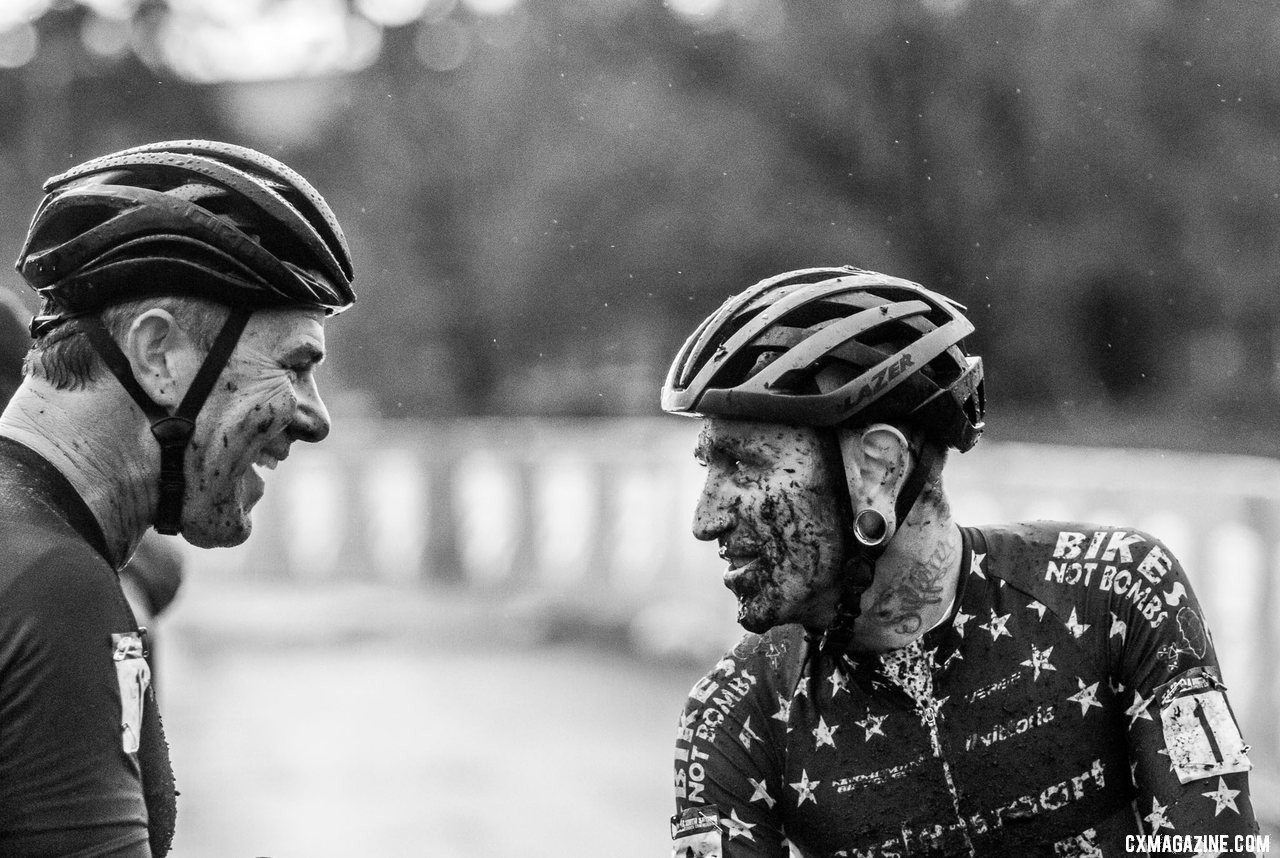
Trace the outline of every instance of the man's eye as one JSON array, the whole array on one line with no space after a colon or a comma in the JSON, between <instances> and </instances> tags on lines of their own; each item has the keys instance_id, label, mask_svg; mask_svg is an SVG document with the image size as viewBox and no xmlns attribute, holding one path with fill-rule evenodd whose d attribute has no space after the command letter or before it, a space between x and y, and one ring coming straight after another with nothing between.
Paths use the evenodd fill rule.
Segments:
<instances>
[{"instance_id":1,"label":"man's eye","mask_svg":"<svg viewBox=\"0 0 1280 858\"><path fill-rule=\"evenodd\" d=\"M694 456L699 467L704 468L715 467L721 472L732 476L739 474L751 467L751 462L742 457L715 454L710 456Z\"/></svg>"}]
</instances>

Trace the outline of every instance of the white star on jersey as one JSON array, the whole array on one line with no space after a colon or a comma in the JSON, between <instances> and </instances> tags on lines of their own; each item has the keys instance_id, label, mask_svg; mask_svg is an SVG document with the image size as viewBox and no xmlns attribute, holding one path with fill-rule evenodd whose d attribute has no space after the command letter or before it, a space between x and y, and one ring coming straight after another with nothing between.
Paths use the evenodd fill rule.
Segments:
<instances>
[{"instance_id":1,"label":"white star on jersey","mask_svg":"<svg viewBox=\"0 0 1280 858\"><path fill-rule=\"evenodd\" d=\"M1215 817L1221 813L1223 809L1229 807L1233 812L1240 813L1234 798L1241 792L1237 790L1232 790L1227 787L1223 778L1219 776L1218 787L1214 791L1202 793L1203 796L1212 799L1215 803Z\"/></svg>"},{"instance_id":2,"label":"white star on jersey","mask_svg":"<svg viewBox=\"0 0 1280 858\"><path fill-rule=\"evenodd\" d=\"M868 713L868 718L852 722L864 728L865 734L865 741L869 741L873 735L885 736L881 728L882 722L887 719L887 715L876 716Z\"/></svg>"},{"instance_id":3,"label":"white star on jersey","mask_svg":"<svg viewBox=\"0 0 1280 858\"><path fill-rule=\"evenodd\" d=\"M986 578L982 565L987 555L985 554L980 554L971 551L971 572L984 579Z\"/></svg>"},{"instance_id":4,"label":"white star on jersey","mask_svg":"<svg viewBox=\"0 0 1280 858\"><path fill-rule=\"evenodd\" d=\"M1056 671L1056 667L1050 663L1050 658L1052 653L1053 647L1049 647L1042 651L1032 643L1030 659L1022 661L1020 665L1031 667L1034 673L1033 677L1033 681L1037 681L1042 670L1047 671L1051 670Z\"/></svg>"},{"instance_id":5,"label":"white star on jersey","mask_svg":"<svg viewBox=\"0 0 1280 858\"><path fill-rule=\"evenodd\" d=\"M831 695L833 699L840 691L848 692L848 681L838 668L834 668L828 680L832 685L832 690Z\"/></svg>"},{"instance_id":6,"label":"white star on jersey","mask_svg":"<svg viewBox=\"0 0 1280 858\"><path fill-rule=\"evenodd\" d=\"M1083 718L1086 714L1090 707L1103 708L1101 703L1097 702L1098 682L1093 683L1092 685L1086 686L1081 678L1077 678L1079 689L1078 693L1070 696L1067 699L1078 703L1081 707L1081 714Z\"/></svg>"},{"instance_id":7,"label":"white star on jersey","mask_svg":"<svg viewBox=\"0 0 1280 858\"><path fill-rule=\"evenodd\" d=\"M1038 616L1038 620L1043 620L1043 618L1047 609L1045 605L1036 600L1034 600L1026 606L1027 608L1036 612Z\"/></svg>"},{"instance_id":8,"label":"white star on jersey","mask_svg":"<svg viewBox=\"0 0 1280 858\"><path fill-rule=\"evenodd\" d=\"M1114 612L1110 612L1111 622L1108 636L1110 637L1119 635L1122 644L1124 643L1127 632L1127 624L1117 616Z\"/></svg>"},{"instance_id":9,"label":"white star on jersey","mask_svg":"<svg viewBox=\"0 0 1280 858\"><path fill-rule=\"evenodd\" d=\"M1065 625L1068 630L1075 638L1079 639L1091 626L1091 624L1083 624L1078 621L1076 609L1073 607L1069 617Z\"/></svg>"},{"instance_id":10,"label":"white star on jersey","mask_svg":"<svg viewBox=\"0 0 1280 858\"><path fill-rule=\"evenodd\" d=\"M758 781L748 776L748 780L753 787L754 791L748 802L762 801L766 803L767 808L771 809L776 804L776 800L770 796L764 778Z\"/></svg>"},{"instance_id":11,"label":"white star on jersey","mask_svg":"<svg viewBox=\"0 0 1280 858\"><path fill-rule=\"evenodd\" d=\"M797 807L803 804L806 800L810 800L817 804L815 792L821 781L809 781L806 770L802 769L802 777L800 781L789 785L798 791L797 803Z\"/></svg>"},{"instance_id":12,"label":"white star on jersey","mask_svg":"<svg viewBox=\"0 0 1280 858\"><path fill-rule=\"evenodd\" d=\"M834 748L836 747L833 736L839 725L831 726L826 725L824 718L820 716L819 725L811 731L815 738L815 750L825 744L827 744Z\"/></svg>"},{"instance_id":13,"label":"white star on jersey","mask_svg":"<svg viewBox=\"0 0 1280 858\"><path fill-rule=\"evenodd\" d=\"M1004 627L1012 615L1006 614L998 617L992 608L990 621L979 626L981 628L987 629L991 634L993 642L997 640L1001 635L1013 637L1011 633Z\"/></svg>"},{"instance_id":14,"label":"white star on jersey","mask_svg":"<svg viewBox=\"0 0 1280 858\"><path fill-rule=\"evenodd\" d=\"M789 722L790 702L780 694L778 696L779 707L778 711L771 717L785 723Z\"/></svg>"},{"instance_id":15,"label":"white star on jersey","mask_svg":"<svg viewBox=\"0 0 1280 858\"><path fill-rule=\"evenodd\" d=\"M1134 695L1134 701L1124 714L1130 716L1130 727L1139 719L1154 720L1148 710L1150 703L1154 700L1154 696L1144 699L1139 692L1135 688Z\"/></svg>"},{"instance_id":16,"label":"white star on jersey","mask_svg":"<svg viewBox=\"0 0 1280 858\"><path fill-rule=\"evenodd\" d=\"M1156 834L1163 827L1167 827L1174 831L1174 827L1166 818L1165 813L1168 809L1168 806L1161 806L1156 798L1153 797L1153 811L1143 818L1151 824L1151 833Z\"/></svg>"},{"instance_id":17,"label":"white star on jersey","mask_svg":"<svg viewBox=\"0 0 1280 858\"><path fill-rule=\"evenodd\" d=\"M730 841L739 836L743 836L748 840L754 841L754 837L750 830L757 825L746 823L737 816L736 809L731 809L731 814L729 820L724 820L724 824L728 830Z\"/></svg>"},{"instance_id":18,"label":"white star on jersey","mask_svg":"<svg viewBox=\"0 0 1280 858\"><path fill-rule=\"evenodd\" d=\"M953 626L958 634L963 638L965 635L965 625L976 616L965 613L963 610L958 610L953 621Z\"/></svg>"}]
</instances>

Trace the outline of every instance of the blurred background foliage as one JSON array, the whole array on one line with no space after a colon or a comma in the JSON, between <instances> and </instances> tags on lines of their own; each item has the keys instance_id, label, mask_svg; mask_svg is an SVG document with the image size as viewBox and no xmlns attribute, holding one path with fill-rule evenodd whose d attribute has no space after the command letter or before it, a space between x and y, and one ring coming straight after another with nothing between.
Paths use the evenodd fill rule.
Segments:
<instances>
[{"instance_id":1,"label":"blurred background foliage","mask_svg":"<svg viewBox=\"0 0 1280 858\"><path fill-rule=\"evenodd\" d=\"M207 136L248 144L282 158L312 179L335 207L354 246L361 304L329 328L334 362L326 369L335 411L386 416L653 414L666 363L686 333L725 297L761 277L798 266L851 263L915 279L967 303L979 328L970 345L987 359L993 437L1178 447L1272 454L1280 392L1280 170L1280 8L1263 0L1226 4L1193 0L866 0L792 4L767 0L5 0L0 9L0 240L14 257L44 178L93 155L152 139Z\"/></svg>"}]
</instances>

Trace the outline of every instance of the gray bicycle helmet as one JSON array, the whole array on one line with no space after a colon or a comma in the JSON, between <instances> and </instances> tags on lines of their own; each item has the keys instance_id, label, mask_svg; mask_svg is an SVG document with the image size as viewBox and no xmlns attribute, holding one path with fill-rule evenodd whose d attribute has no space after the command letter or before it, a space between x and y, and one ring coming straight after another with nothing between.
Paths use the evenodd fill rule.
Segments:
<instances>
[{"instance_id":1,"label":"gray bicycle helmet","mask_svg":"<svg viewBox=\"0 0 1280 858\"><path fill-rule=\"evenodd\" d=\"M896 277L850 267L823 267L788 272L762 281L725 302L688 339L672 363L662 391L661 406L670 413L769 421L825 428L901 419L921 428L945 446L964 451L974 446L982 432L985 406L981 358L966 355L959 344L973 329L958 303L916 284Z\"/></svg>"}]
</instances>

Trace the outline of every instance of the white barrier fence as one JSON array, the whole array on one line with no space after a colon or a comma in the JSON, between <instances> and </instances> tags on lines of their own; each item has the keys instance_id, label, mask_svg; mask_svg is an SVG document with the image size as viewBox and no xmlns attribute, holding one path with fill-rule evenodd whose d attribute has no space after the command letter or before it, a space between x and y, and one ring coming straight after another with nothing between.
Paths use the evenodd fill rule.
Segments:
<instances>
[{"instance_id":1,"label":"white barrier fence","mask_svg":"<svg viewBox=\"0 0 1280 858\"><path fill-rule=\"evenodd\" d=\"M634 634L653 650L717 651L734 637L731 597L720 586L721 565L712 546L696 542L688 530L702 473L691 460L697 421L658 417L654 420L406 422L347 423L321 446L295 445L293 457L272 475L249 542L235 550L191 553L192 574L243 574L309 581L356 578L402 584L435 583L487 588L499 599L522 593L631 619ZM968 524L1048 518L1138 527L1164 540L1182 561L1202 603L1239 719L1254 749L1256 806L1265 819L1280 824L1280 632L1280 461L1241 457L986 443L948 463L947 488L959 521Z\"/></svg>"}]
</instances>

